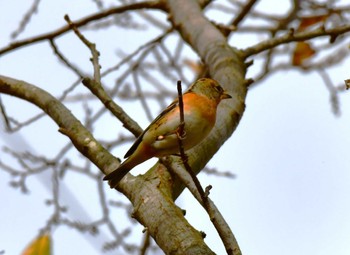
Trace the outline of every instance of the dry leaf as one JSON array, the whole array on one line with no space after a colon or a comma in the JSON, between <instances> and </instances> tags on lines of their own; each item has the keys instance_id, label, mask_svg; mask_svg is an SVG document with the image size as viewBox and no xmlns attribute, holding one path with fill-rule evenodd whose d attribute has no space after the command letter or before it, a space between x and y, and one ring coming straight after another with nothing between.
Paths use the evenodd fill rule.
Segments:
<instances>
[{"instance_id":1,"label":"dry leaf","mask_svg":"<svg viewBox=\"0 0 350 255\"><path fill-rule=\"evenodd\" d=\"M292 62L294 66L301 66L305 60L310 58L311 57L315 54L315 50L311 47L309 43L305 42L297 42L296 45L293 55L293 62Z\"/></svg>"},{"instance_id":2,"label":"dry leaf","mask_svg":"<svg viewBox=\"0 0 350 255\"><path fill-rule=\"evenodd\" d=\"M346 90L350 89L350 79L346 79L348 80L345 80L345 86Z\"/></svg>"},{"instance_id":3,"label":"dry leaf","mask_svg":"<svg viewBox=\"0 0 350 255\"><path fill-rule=\"evenodd\" d=\"M297 30L298 31L302 31L311 26L325 21L329 16L329 14L325 15L322 15L306 17L303 17L300 19L301 21Z\"/></svg>"}]
</instances>

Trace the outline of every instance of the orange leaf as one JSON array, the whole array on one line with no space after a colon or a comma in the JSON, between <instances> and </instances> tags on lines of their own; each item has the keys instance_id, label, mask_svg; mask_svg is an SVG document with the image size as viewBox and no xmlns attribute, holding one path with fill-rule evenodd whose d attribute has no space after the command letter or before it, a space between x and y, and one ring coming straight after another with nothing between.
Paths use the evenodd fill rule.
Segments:
<instances>
[{"instance_id":1,"label":"orange leaf","mask_svg":"<svg viewBox=\"0 0 350 255\"><path fill-rule=\"evenodd\" d=\"M322 15L306 17L301 17L301 21L299 25L298 31L302 31L311 26L325 21L329 16L329 14L325 15Z\"/></svg>"},{"instance_id":2,"label":"orange leaf","mask_svg":"<svg viewBox=\"0 0 350 255\"><path fill-rule=\"evenodd\" d=\"M315 50L311 47L309 43L305 42L297 42L296 47L293 54L293 65L296 66L301 66L305 60L311 57L315 54Z\"/></svg>"},{"instance_id":3,"label":"orange leaf","mask_svg":"<svg viewBox=\"0 0 350 255\"><path fill-rule=\"evenodd\" d=\"M44 235L40 236L28 245L22 253L21 255L50 255L51 253L51 243L50 236L48 235Z\"/></svg>"}]
</instances>

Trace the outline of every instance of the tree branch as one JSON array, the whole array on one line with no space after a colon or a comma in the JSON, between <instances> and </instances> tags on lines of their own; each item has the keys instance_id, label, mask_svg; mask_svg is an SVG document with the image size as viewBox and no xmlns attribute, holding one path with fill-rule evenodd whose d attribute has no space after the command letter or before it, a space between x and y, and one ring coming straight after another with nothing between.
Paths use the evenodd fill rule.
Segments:
<instances>
[{"instance_id":1,"label":"tree branch","mask_svg":"<svg viewBox=\"0 0 350 255\"><path fill-rule=\"evenodd\" d=\"M94 73L94 80L97 82L101 82L101 73L100 71L101 67L99 63L99 58L100 54L96 47L96 45L88 40L78 29L75 24L71 21L70 17L66 14L64 17L68 24L81 41L88 47L92 55L92 58L90 59L93 65Z\"/></svg>"},{"instance_id":2,"label":"tree branch","mask_svg":"<svg viewBox=\"0 0 350 255\"><path fill-rule=\"evenodd\" d=\"M149 171L144 175L129 181L121 181L118 186L118 190L123 192L129 199L132 202L134 210L132 216L138 220L141 224L145 226L151 235L165 254L177 254L210 255L214 254L204 242L202 234L191 226L185 218L181 209L176 206L172 198L172 194L171 190L173 183L172 178L166 168L161 164L157 164Z\"/></svg>"},{"instance_id":3,"label":"tree branch","mask_svg":"<svg viewBox=\"0 0 350 255\"><path fill-rule=\"evenodd\" d=\"M122 122L124 127L128 130L136 137L138 137L142 132L142 128L131 118L129 116L120 106L113 101L104 89L100 83L96 81L89 78L83 78L82 83L101 101L110 112Z\"/></svg>"},{"instance_id":4,"label":"tree branch","mask_svg":"<svg viewBox=\"0 0 350 255\"><path fill-rule=\"evenodd\" d=\"M73 22L76 27L80 27L84 26L93 21L102 19L107 17L111 15L118 14L129 11L141 9L159 9L164 10L164 4L162 0L157 1L147 1L121 6L116 7L94 14ZM0 55L4 54L16 49L42 41L51 40L57 37L62 35L71 30L70 25L66 25L53 31L36 36L26 39L11 43L11 44L5 47L0 49Z\"/></svg>"},{"instance_id":5,"label":"tree branch","mask_svg":"<svg viewBox=\"0 0 350 255\"><path fill-rule=\"evenodd\" d=\"M319 28L312 31L308 31L304 32L294 33L294 29L282 36L266 40L251 47L249 47L242 51L242 58L246 58L250 56L255 55L266 50L270 49L282 44L299 41L303 41L323 36L330 36L331 41L333 41L340 35L346 33L350 31L350 25L346 25L338 27L327 29L323 27L323 26Z\"/></svg>"},{"instance_id":6,"label":"tree branch","mask_svg":"<svg viewBox=\"0 0 350 255\"><path fill-rule=\"evenodd\" d=\"M238 25L250 11L254 5L257 1L258 0L249 0L243 7L241 11L238 15L231 23L231 25L237 27Z\"/></svg>"},{"instance_id":7,"label":"tree branch","mask_svg":"<svg viewBox=\"0 0 350 255\"><path fill-rule=\"evenodd\" d=\"M88 158L102 171L106 174L115 169L119 164L119 160L113 156L105 149L101 145L81 123L78 119L75 118L72 114L61 102L45 91L31 84L0 75L0 93L11 95L25 100L38 106L56 122L59 127L60 132L68 136L74 145L82 154Z\"/></svg>"}]
</instances>

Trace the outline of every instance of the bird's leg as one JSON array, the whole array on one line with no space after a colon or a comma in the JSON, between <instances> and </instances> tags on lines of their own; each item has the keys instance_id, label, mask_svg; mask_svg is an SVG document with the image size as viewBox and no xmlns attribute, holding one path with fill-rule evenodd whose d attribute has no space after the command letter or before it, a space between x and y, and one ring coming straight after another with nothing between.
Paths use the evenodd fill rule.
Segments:
<instances>
[{"instance_id":1,"label":"bird's leg","mask_svg":"<svg viewBox=\"0 0 350 255\"><path fill-rule=\"evenodd\" d=\"M186 133L185 128L184 130L183 125L182 122L176 130L176 132L175 132L178 138L179 139L183 141L186 137L187 134Z\"/></svg>"}]
</instances>

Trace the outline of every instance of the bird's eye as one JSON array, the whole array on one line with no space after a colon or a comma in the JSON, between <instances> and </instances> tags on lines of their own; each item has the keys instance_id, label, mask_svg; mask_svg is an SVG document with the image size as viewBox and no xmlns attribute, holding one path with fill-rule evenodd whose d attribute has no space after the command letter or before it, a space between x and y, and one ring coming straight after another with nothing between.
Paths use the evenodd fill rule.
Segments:
<instances>
[{"instance_id":1,"label":"bird's eye","mask_svg":"<svg viewBox=\"0 0 350 255\"><path fill-rule=\"evenodd\" d=\"M224 92L223 91L222 87L220 86L215 86L215 89L220 93Z\"/></svg>"}]
</instances>

